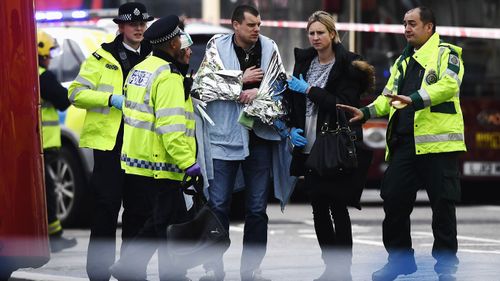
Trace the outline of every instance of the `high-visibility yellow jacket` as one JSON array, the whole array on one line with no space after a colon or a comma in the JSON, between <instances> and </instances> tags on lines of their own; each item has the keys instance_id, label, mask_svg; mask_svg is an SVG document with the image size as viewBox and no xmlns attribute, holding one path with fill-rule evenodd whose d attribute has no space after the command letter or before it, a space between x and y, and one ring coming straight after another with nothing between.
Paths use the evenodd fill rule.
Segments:
<instances>
[{"instance_id":1,"label":"high-visibility yellow jacket","mask_svg":"<svg viewBox=\"0 0 500 281\"><path fill-rule=\"evenodd\" d=\"M80 147L85 147L102 150L112 150L115 144L122 117L122 112L114 107L110 107L108 102L111 95L122 95L123 87L123 76L121 67L118 61L114 58L112 54L100 48L85 60L81 67L79 74L72 83L69 88L68 94L70 102L77 107L88 110L87 111L80 139Z\"/></svg>"},{"instance_id":2,"label":"high-visibility yellow jacket","mask_svg":"<svg viewBox=\"0 0 500 281\"><path fill-rule=\"evenodd\" d=\"M61 129L59 123L59 117L56 109L50 102L42 100L41 106L42 132L42 137L43 149L53 148L57 148L61 147ZM47 70L39 65L39 76L43 74Z\"/></svg>"},{"instance_id":3,"label":"high-visibility yellow jacket","mask_svg":"<svg viewBox=\"0 0 500 281\"><path fill-rule=\"evenodd\" d=\"M432 153L459 151L466 151L464 136L464 125L463 116L460 105L459 94L460 87L464 73L461 48L450 44L440 42L439 35L435 32L420 49L415 51L412 56L425 70L420 89L410 95L415 112L414 119L414 130L415 150L417 155ZM408 46L392 67L390 76L383 93L398 94L398 87L403 80L410 57L408 54L411 47ZM386 116L388 113L390 125L396 109L389 105L390 99L380 94L376 100L366 107L362 108L365 118ZM390 159L390 152L386 142L386 160ZM391 128L387 129L387 142L391 137Z\"/></svg>"},{"instance_id":4,"label":"high-visibility yellow jacket","mask_svg":"<svg viewBox=\"0 0 500 281\"><path fill-rule=\"evenodd\" d=\"M155 56L150 56L131 70L126 80L125 89L126 98L124 102L123 111L125 124L121 160L121 166L126 173L162 179L182 180L185 170L196 162L195 121L192 101L190 97L186 100L184 96L183 77L170 63L163 59Z\"/></svg>"}]
</instances>

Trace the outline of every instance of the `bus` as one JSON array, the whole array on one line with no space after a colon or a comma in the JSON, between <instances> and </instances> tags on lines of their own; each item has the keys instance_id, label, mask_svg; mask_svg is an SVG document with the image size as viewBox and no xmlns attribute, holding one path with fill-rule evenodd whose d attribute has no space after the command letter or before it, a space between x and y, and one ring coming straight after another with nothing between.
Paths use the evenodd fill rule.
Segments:
<instances>
[{"instance_id":1,"label":"bus","mask_svg":"<svg viewBox=\"0 0 500 281\"><path fill-rule=\"evenodd\" d=\"M40 131L41 127L40 118L40 103L36 41L36 31L33 7L33 0L10 0L0 2L0 14L5 23L0 31L1 36L4 40L0 48L0 67L1 71L0 80L1 89L0 116L0 143L2 147L0 151L0 216L0 280L7 280L13 271L26 267L39 267L48 262L50 256L48 234L48 228L45 198L45 188L43 182L43 154Z\"/></svg>"}]
</instances>

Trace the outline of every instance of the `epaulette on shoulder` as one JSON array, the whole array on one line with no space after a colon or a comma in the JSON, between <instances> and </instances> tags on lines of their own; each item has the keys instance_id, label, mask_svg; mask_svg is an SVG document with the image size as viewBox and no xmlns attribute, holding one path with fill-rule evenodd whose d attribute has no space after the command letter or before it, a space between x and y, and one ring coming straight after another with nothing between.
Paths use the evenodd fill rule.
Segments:
<instances>
[{"instance_id":1,"label":"epaulette on shoulder","mask_svg":"<svg viewBox=\"0 0 500 281\"><path fill-rule=\"evenodd\" d=\"M451 54L453 54L457 56L458 56L458 54L454 48L448 43L441 42L439 45L439 47L444 47L449 49Z\"/></svg>"},{"instance_id":2,"label":"epaulette on shoulder","mask_svg":"<svg viewBox=\"0 0 500 281\"><path fill-rule=\"evenodd\" d=\"M103 57L96 52L93 52L92 55L98 60L99 60Z\"/></svg>"},{"instance_id":3,"label":"epaulette on shoulder","mask_svg":"<svg viewBox=\"0 0 500 281\"><path fill-rule=\"evenodd\" d=\"M181 73L174 64L170 63L169 62L170 71L171 73L175 73L181 75L182 75Z\"/></svg>"}]
</instances>

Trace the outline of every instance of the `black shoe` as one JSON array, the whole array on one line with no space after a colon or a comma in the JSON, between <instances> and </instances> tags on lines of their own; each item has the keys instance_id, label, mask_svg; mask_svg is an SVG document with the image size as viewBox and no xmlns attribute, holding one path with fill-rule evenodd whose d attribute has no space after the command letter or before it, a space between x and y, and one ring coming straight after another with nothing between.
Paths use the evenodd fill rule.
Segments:
<instances>
[{"instance_id":1,"label":"black shoe","mask_svg":"<svg viewBox=\"0 0 500 281\"><path fill-rule=\"evenodd\" d=\"M77 244L77 240L74 238L70 238L70 239L62 237L63 236L57 236L55 237L50 237L50 244L51 252L54 253L59 252L65 249L73 247Z\"/></svg>"},{"instance_id":2,"label":"black shoe","mask_svg":"<svg viewBox=\"0 0 500 281\"><path fill-rule=\"evenodd\" d=\"M439 274L438 277L439 277L438 280L441 281L455 281L457 280L454 274L444 273L443 274Z\"/></svg>"},{"instance_id":3,"label":"black shoe","mask_svg":"<svg viewBox=\"0 0 500 281\"><path fill-rule=\"evenodd\" d=\"M377 271L372 274L372 281L391 281L395 279L400 275L407 275L416 272L417 268L414 260L406 262L391 262L387 263L384 267Z\"/></svg>"}]
</instances>

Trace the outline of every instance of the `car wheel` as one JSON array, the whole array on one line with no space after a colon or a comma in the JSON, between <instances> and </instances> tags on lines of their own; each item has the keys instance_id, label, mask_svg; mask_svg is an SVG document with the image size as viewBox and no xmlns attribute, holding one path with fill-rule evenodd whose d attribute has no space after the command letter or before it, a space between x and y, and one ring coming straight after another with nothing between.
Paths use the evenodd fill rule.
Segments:
<instances>
[{"instance_id":1,"label":"car wheel","mask_svg":"<svg viewBox=\"0 0 500 281\"><path fill-rule=\"evenodd\" d=\"M84 215L87 207L87 196L85 188L86 182L84 175L83 170L75 152L69 147L63 145L58 156L53 162L49 164L49 174L55 184L55 191L57 206L57 215L61 222L66 227L72 227L83 226L89 223Z\"/></svg>"}]
</instances>

